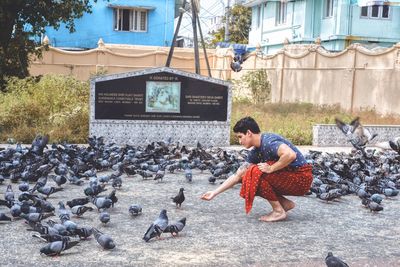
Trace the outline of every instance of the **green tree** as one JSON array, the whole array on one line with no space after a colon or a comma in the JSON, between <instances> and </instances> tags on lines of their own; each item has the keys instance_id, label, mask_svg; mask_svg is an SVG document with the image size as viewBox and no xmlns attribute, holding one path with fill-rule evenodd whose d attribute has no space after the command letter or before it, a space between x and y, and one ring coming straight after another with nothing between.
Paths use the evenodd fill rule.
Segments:
<instances>
[{"instance_id":1,"label":"green tree","mask_svg":"<svg viewBox=\"0 0 400 267\"><path fill-rule=\"evenodd\" d=\"M230 20L229 27L229 36L230 42L234 43L247 44L248 42L248 37L251 25L251 12L252 14L251 8L240 5L235 5L230 9L230 13L229 20ZM224 41L225 31L225 27L223 27L218 30L210 33L212 35L211 44L215 47L216 43ZM227 20L223 17L223 24Z\"/></svg>"},{"instance_id":2,"label":"green tree","mask_svg":"<svg viewBox=\"0 0 400 267\"><path fill-rule=\"evenodd\" d=\"M39 47L39 42L34 39L44 33L45 27L50 26L58 29L61 23L65 23L66 27L72 32L74 31L74 20L81 17L86 12L91 13L91 0L32 0L28 1L24 0L1 0L0 11L0 88L4 89L6 76L15 76L21 78L28 76L29 57L32 54L40 57L43 47Z\"/></svg>"}]
</instances>

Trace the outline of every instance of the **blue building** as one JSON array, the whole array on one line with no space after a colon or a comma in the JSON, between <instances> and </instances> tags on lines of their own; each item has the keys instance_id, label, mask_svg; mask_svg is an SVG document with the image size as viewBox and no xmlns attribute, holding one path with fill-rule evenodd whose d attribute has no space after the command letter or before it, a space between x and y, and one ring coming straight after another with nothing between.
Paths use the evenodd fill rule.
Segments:
<instances>
[{"instance_id":1,"label":"blue building","mask_svg":"<svg viewBox=\"0 0 400 267\"><path fill-rule=\"evenodd\" d=\"M58 30L51 28L46 28L46 33L52 46L61 48L74 50L96 48L99 38L102 38L105 43L128 44L135 45L169 46L172 42L174 31L174 19L180 14L178 9L182 4L183 0L99 0L95 2L91 0L92 8L92 14L87 13L81 18L75 21L76 31L72 33L62 24Z\"/></svg>"},{"instance_id":2,"label":"blue building","mask_svg":"<svg viewBox=\"0 0 400 267\"><path fill-rule=\"evenodd\" d=\"M360 43L367 47L372 48L378 46L389 47L400 41L400 7L380 4L371 6L358 6L356 0L262 0L247 0L244 5L252 8L252 23L249 35L249 44L254 46L260 44L264 52L270 54L282 48L285 38L291 43L303 44L312 43L319 37L321 38L321 44L328 50L335 51L339 51L344 49L352 43Z\"/></svg>"}]
</instances>

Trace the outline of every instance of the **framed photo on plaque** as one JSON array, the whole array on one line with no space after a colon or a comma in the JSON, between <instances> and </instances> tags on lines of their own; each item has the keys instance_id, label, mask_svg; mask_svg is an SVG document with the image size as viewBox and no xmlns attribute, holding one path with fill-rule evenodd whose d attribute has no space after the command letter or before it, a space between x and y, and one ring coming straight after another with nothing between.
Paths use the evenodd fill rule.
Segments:
<instances>
[{"instance_id":1,"label":"framed photo on plaque","mask_svg":"<svg viewBox=\"0 0 400 267\"><path fill-rule=\"evenodd\" d=\"M180 113L181 84L181 82L146 81L146 101L145 112L162 113Z\"/></svg>"}]
</instances>

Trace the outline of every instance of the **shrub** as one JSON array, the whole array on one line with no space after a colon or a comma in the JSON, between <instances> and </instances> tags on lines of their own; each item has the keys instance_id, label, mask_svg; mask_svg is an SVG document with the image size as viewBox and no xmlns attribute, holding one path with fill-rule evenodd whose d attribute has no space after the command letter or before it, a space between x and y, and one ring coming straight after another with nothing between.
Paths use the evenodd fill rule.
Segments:
<instances>
[{"instance_id":1,"label":"shrub","mask_svg":"<svg viewBox=\"0 0 400 267\"><path fill-rule=\"evenodd\" d=\"M244 74L240 79L233 82L233 89L234 99L240 101L245 100L249 100L256 104L262 104L266 103L270 101L271 93L271 84L268 79L268 75L266 69L259 69L261 70L250 71ZM246 94L246 89L251 92L251 98Z\"/></svg>"},{"instance_id":2,"label":"shrub","mask_svg":"<svg viewBox=\"0 0 400 267\"><path fill-rule=\"evenodd\" d=\"M7 86L7 93L2 93L0 99L0 140L3 142L9 138L14 138L17 142L30 143L37 134L48 134L51 141L59 141L66 140L70 142L77 142L82 143L86 141L88 135L89 91L89 84L86 82L81 82L70 76L52 75L46 75L40 78L27 78L23 79L9 78Z\"/></svg>"}]
</instances>

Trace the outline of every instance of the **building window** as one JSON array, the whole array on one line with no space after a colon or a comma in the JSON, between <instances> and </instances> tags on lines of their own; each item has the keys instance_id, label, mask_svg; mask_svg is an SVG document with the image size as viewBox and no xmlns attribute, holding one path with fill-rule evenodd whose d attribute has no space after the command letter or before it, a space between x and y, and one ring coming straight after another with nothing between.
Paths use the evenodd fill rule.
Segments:
<instances>
[{"instance_id":1,"label":"building window","mask_svg":"<svg viewBox=\"0 0 400 267\"><path fill-rule=\"evenodd\" d=\"M361 17L364 18L383 19L389 19L390 13L390 6L386 5L375 5L371 6L367 6L361 7Z\"/></svg>"},{"instance_id":2,"label":"building window","mask_svg":"<svg viewBox=\"0 0 400 267\"><path fill-rule=\"evenodd\" d=\"M260 27L261 21L261 5L260 5L258 6L257 7L257 16L256 20L257 18L257 22L256 24L258 29Z\"/></svg>"},{"instance_id":3,"label":"building window","mask_svg":"<svg viewBox=\"0 0 400 267\"><path fill-rule=\"evenodd\" d=\"M147 31L147 14L148 16L147 10L135 9L121 9L118 8L114 9L114 30L119 31L128 31L143 32Z\"/></svg>"},{"instance_id":4,"label":"building window","mask_svg":"<svg viewBox=\"0 0 400 267\"><path fill-rule=\"evenodd\" d=\"M325 3L325 8L324 17L329 18L329 17L333 17L333 4L334 0L326 0Z\"/></svg>"},{"instance_id":5,"label":"building window","mask_svg":"<svg viewBox=\"0 0 400 267\"><path fill-rule=\"evenodd\" d=\"M281 2L277 3L277 8L276 23L277 25L284 24L286 23L287 13L287 3L285 2Z\"/></svg>"}]
</instances>

